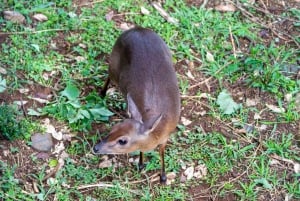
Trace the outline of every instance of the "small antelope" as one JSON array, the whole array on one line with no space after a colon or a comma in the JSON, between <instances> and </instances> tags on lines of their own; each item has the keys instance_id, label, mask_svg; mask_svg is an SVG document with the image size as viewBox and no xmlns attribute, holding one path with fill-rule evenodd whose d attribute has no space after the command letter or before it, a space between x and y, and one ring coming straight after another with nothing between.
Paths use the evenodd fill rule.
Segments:
<instances>
[{"instance_id":1,"label":"small antelope","mask_svg":"<svg viewBox=\"0 0 300 201\"><path fill-rule=\"evenodd\" d=\"M172 63L171 54L169 49L163 40L155 33L147 28L136 27L122 33L114 45L110 58L109 75L101 94L105 95L110 80L119 86L120 90L126 99L127 107L129 118L113 126L109 134L104 140L93 147L94 154L118 154L127 153L139 150L140 154L138 166L140 171L144 167L143 160L143 152L155 149L159 145L159 150L161 162L161 168L160 181L163 185L167 179L165 171L164 156L165 147L171 132L174 131L179 120L180 112L180 100L179 91L176 74Z\"/></svg>"}]
</instances>

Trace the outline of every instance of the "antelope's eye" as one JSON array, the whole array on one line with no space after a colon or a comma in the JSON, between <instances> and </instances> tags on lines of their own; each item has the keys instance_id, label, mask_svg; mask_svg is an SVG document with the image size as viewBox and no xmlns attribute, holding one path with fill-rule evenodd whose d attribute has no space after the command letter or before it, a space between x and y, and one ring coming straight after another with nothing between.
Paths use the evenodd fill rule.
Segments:
<instances>
[{"instance_id":1,"label":"antelope's eye","mask_svg":"<svg viewBox=\"0 0 300 201\"><path fill-rule=\"evenodd\" d=\"M118 142L120 145L124 145L127 144L127 140L123 139L119 139Z\"/></svg>"}]
</instances>

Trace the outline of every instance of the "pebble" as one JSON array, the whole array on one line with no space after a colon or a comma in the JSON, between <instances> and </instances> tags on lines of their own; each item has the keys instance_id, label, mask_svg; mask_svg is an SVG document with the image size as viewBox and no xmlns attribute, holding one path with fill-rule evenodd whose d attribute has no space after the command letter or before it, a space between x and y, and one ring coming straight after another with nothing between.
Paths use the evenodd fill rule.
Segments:
<instances>
[{"instance_id":1,"label":"pebble","mask_svg":"<svg viewBox=\"0 0 300 201\"><path fill-rule=\"evenodd\" d=\"M35 149L39 151L46 151L44 152L50 151L52 146L53 146L53 142L51 134L47 133L43 134L39 133L37 133L31 136L32 146Z\"/></svg>"}]
</instances>

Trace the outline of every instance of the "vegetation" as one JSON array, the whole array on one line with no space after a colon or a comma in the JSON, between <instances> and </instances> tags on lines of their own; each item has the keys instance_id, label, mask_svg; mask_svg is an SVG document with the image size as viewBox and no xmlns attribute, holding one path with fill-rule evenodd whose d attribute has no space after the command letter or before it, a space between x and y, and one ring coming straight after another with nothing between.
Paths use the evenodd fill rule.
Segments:
<instances>
[{"instance_id":1,"label":"vegetation","mask_svg":"<svg viewBox=\"0 0 300 201\"><path fill-rule=\"evenodd\" d=\"M273 1L263 7L260 0L253 4L246 0L236 1L234 12L219 12L209 3L204 8L186 1L164 1L162 8L179 23L173 23L164 19L148 1L123 0L89 1L54 0L20 1L11 0L0 2L0 11L16 11L25 17L25 22L19 23L0 17L0 40L1 44L0 77L0 134L9 140L22 139L21 143L0 141L0 200L195 200L200 199L223 200L300 200L299 96L299 47L300 39L299 8L288 1L278 13L269 12L268 7ZM119 156L96 156L91 153L91 147L110 130L111 126L124 117L126 106L119 92L112 89L104 99L97 95L106 80L109 54L116 39L123 29L134 24L153 29L165 40L172 52L182 98L182 116L177 129L171 137L166 150L166 168L168 173L173 173L175 178L169 175L170 185L160 186L155 181L159 167L159 154L154 151L145 154L148 162L144 172L138 172L136 166L137 153ZM44 155L29 148L31 135L42 128L46 117L65 138L59 141L50 154ZM13 103L20 100L30 100L22 109ZM285 33L283 18L292 31ZM46 19L37 18L35 14L42 14ZM188 175L192 169L194 174Z\"/></svg>"}]
</instances>

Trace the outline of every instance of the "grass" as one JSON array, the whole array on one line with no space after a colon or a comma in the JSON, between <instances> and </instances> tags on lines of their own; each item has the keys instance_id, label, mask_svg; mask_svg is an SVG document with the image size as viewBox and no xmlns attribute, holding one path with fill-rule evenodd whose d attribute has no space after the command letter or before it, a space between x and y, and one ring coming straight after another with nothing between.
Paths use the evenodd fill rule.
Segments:
<instances>
[{"instance_id":1,"label":"grass","mask_svg":"<svg viewBox=\"0 0 300 201\"><path fill-rule=\"evenodd\" d=\"M26 16L26 24L16 24L0 18L1 33L9 33L7 42L1 44L1 56L0 67L5 68L7 73L0 76L0 92L9 94L32 85L50 88L55 95L48 104L41 106L32 106L30 123L36 126L28 126L28 133L17 129L17 133L26 133L25 141L28 142L39 122L46 116L66 125L77 134L64 150L68 155L58 172L48 178L47 174L58 165L59 158L55 156L42 160L32 154L30 161L36 168L22 179L16 173L22 164L0 161L0 200L52 200L55 196L57 200L193 200L190 190L202 184L208 184L213 195L219 198L233 195L235 200L262 200L262 196L275 199L289 196L293 199L300 199L299 174L293 170L295 164L300 162L299 150L295 131L287 132L280 129L282 125L298 126L299 118L295 96L299 93L299 82L288 68L297 63L299 49L292 45L283 45L273 38L266 40L260 37L261 25L251 22L239 12L227 12L223 13L186 5L185 1L166 1L163 7L175 18L179 20L179 25L167 23L152 6L145 2L137 1L107 1L91 3L80 8L68 0L50 2L44 1L24 2L10 1L0 2L0 7L6 10L15 10ZM164 39L172 51L177 70L181 94L188 97L199 96L203 93L211 93L206 100L183 99L183 115L193 121L190 125L179 124L177 132L172 135L166 153L167 172L176 172L176 178L171 186L152 185L150 174L160 169L158 152L146 153L147 161L146 172L138 173L135 163L128 163L127 159L138 157L135 153L128 155L124 163L124 157L117 157L110 168L98 168L103 159L91 154L91 147L104 133L99 134L92 126L96 124L105 126L107 133L112 124L107 121L112 114L108 109L122 110L126 108L123 100L116 92L112 97L100 98L97 93L107 76L107 56L120 32L115 21L128 22L153 29ZM234 84L242 81L241 87L262 92L272 104L286 109L281 113L266 112L266 106L261 103L248 107L235 92ZM180 182L184 167L203 165L207 168L207 173L203 178ZM228 92L227 101L241 105L238 109L232 109L227 112L217 102L218 97L225 88ZM36 184L37 192L24 189L24 178L30 178ZM33 22L31 16L36 13L41 13L47 16L48 20L44 22ZM190 87L199 82L198 77L202 81L206 79L211 90ZM297 8L282 14L292 18L297 18ZM104 15L113 10L116 15L112 20L107 20ZM209 109L202 118L198 113L200 106ZM140 14L140 5L150 11L150 15ZM241 131L247 123L254 128L249 132ZM86 185L104 182L104 186L90 187ZM13 154L23 153L12 147L9 151ZM254 113L259 113L263 119L253 119ZM259 131L260 126L268 126L266 131ZM291 94L291 100L286 102L286 94ZM197 81L189 78L189 70ZM251 13L258 14L256 9L252 9ZM294 36L295 40L299 42L299 36ZM188 66L188 61L192 62L194 66ZM204 123L206 127L208 131L203 130ZM226 100L221 98L221 103Z\"/></svg>"}]
</instances>

